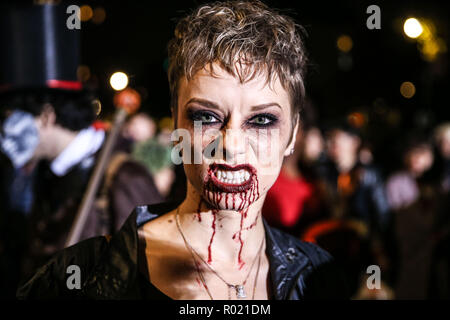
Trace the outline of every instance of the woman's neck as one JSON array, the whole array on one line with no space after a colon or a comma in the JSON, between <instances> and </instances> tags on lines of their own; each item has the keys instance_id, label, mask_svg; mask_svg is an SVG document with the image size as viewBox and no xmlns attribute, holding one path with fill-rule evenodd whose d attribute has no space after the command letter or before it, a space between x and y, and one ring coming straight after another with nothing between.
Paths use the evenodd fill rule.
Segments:
<instances>
[{"instance_id":1,"label":"woman's neck","mask_svg":"<svg viewBox=\"0 0 450 320\"><path fill-rule=\"evenodd\" d=\"M258 250L261 243L264 237L264 229L261 217L261 209L265 197L261 197L248 207L240 211L215 209L207 202L202 197L188 182L187 197L178 209L180 227L190 245L210 264L226 263L233 262L240 269L246 264L250 264Z\"/></svg>"}]
</instances>

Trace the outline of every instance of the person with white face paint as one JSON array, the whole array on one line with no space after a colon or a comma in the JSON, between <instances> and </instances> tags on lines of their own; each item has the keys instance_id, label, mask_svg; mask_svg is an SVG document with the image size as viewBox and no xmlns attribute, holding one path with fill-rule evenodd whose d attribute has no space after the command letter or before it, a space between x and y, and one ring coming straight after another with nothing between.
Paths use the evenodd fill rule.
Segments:
<instances>
[{"instance_id":1,"label":"person with white face paint","mask_svg":"<svg viewBox=\"0 0 450 320\"><path fill-rule=\"evenodd\" d=\"M169 44L169 64L168 75L172 98L172 113L176 131L175 151L180 152L187 179L187 194L181 204L166 204L136 207L121 231L110 239L95 239L85 245L105 251L104 259L93 258L86 266L91 271L79 296L84 298L211 299L269 299L348 298L345 281L330 255L314 244L303 242L269 226L261 216L261 209L267 192L278 177L284 157L292 154L299 123L299 113L304 95L304 77L306 57L298 25L290 18L282 15L258 1L233 1L202 5L178 23L174 37ZM42 290L51 295L55 288L42 289L42 280L57 276L48 265L46 271L40 274L20 290L19 297L27 298ZM79 247L62 253L53 263L66 259L76 262L77 257L88 253ZM70 292L62 287L64 295L77 296L77 292Z\"/></svg>"},{"instance_id":2,"label":"person with white face paint","mask_svg":"<svg viewBox=\"0 0 450 320\"><path fill-rule=\"evenodd\" d=\"M0 53L0 178L2 203L0 222L0 296L14 297L19 283L25 281L57 251L63 249L100 152L105 144L105 131L96 129L93 125L99 103L95 95L80 82L76 72L79 65L80 31L61 28L67 18L66 7L63 3L38 2L16 3L8 1L0 3L0 43L5 44ZM95 204L88 209L89 216L79 238L83 239L112 232L119 229L131 210L138 204L160 202L161 198L147 169L126 158L111 175L115 179L110 185L102 184L103 192L97 192Z\"/></svg>"}]
</instances>

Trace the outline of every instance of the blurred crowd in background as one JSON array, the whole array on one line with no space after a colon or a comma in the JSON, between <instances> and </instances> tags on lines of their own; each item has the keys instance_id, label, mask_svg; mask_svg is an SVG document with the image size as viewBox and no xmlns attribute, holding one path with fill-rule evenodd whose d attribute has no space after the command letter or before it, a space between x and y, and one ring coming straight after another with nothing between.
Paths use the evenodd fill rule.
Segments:
<instances>
[{"instance_id":1,"label":"blurred crowd in background","mask_svg":"<svg viewBox=\"0 0 450 320\"><path fill-rule=\"evenodd\" d=\"M414 299L449 298L450 222L449 218L450 206L450 121L439 124L428 133L410 131L404 136L392 136L392 144L401 143L398 153L389 155L391 162L398 164L385 167L377 161L379 155L374 153L371 147L372 141L365 139L361 132L347 121L324 125L319 121L312 123L304 123L302 131L298 135L295 153L286 159L277 182L269 191L263 209L263 214L270 223L306 241L313 241L329 251L345 269L354 299ZM367 280L372 274L370 265L379 266L381 273L381 290L368 290Z\"/></svg>"}]
</instances>

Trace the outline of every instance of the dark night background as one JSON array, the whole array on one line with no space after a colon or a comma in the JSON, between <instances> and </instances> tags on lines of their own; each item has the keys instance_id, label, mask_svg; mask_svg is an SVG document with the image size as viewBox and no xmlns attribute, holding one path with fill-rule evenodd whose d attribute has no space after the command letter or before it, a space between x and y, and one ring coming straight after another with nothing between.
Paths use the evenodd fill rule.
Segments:
<instances>
[{"instance_id":1,"label":"dark night background","mask_svg":"<svg viewBox=\"0 0 450 320\"><path fill-rule=\"evenodd\" d=\"M357 111L365 115L367 123L362 129L363 134L373 145L376 159L387 168L392 167L391 154L402 143L403 135L414 130L427 133L437 123L446 119L449 104L448 89L448 52L441 53L433 62L425 61L421 56L415 41L406 37L403 32L403 21L410 16L430 19L436 25L436 34L449 44L448 12L449 3L433 1L265 1L269 6L277 8L292 16L305 28L308 35L305 40L310 59L310 65L306 83L307 92L318 112L319 124L323 125L346 118L349 113ZM90 68L91 75L90 82L97 86L103 106L102 117L106 118L111 109L113 92L108 83L109 76L120 69L130 75L130 85L143 93L144 102L142 110L158 118L169 115L169 92L165 69L166 47L168 41L172 36L177 18L205 1L168 1L164 2L136 1L86 1L78 4L89 4L92 8L103 7L107 17L101 25L88 21L82 23L82 63ZM381 10L381 30L369 30L366 26L367 15L366 10L370 4L377 4ZM338 37L343 34L349 35L353 41L353 49L347 54L340 53L336 44ZM400 84L405 81L411 81L416 86L416 94L410 99L403 98L400 92ZM338 59L351 59L351 67L343 68L339 66Z\"/></svg>"}]
</instances>

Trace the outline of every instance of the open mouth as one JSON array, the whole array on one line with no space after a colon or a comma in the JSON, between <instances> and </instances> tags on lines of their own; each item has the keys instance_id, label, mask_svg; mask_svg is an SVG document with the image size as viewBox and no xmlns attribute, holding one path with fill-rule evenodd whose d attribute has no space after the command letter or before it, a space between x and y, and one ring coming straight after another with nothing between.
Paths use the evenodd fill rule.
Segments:
<instances>
[{"instance_id":1,"label":"open mouth","mask_svg":"<svg viewBox=\"0 0 450 320\"><path fill-rule=\"evenodd\" d=\"M256 169L250 165L244 164L234 166L230 166L225 164L212 164L209 169L209 181L214 188L212 189L218 189L218 191L229 192L243 192L251 188L253 181L253 177L256 173Z\"/></svg>"}]
</instances>

